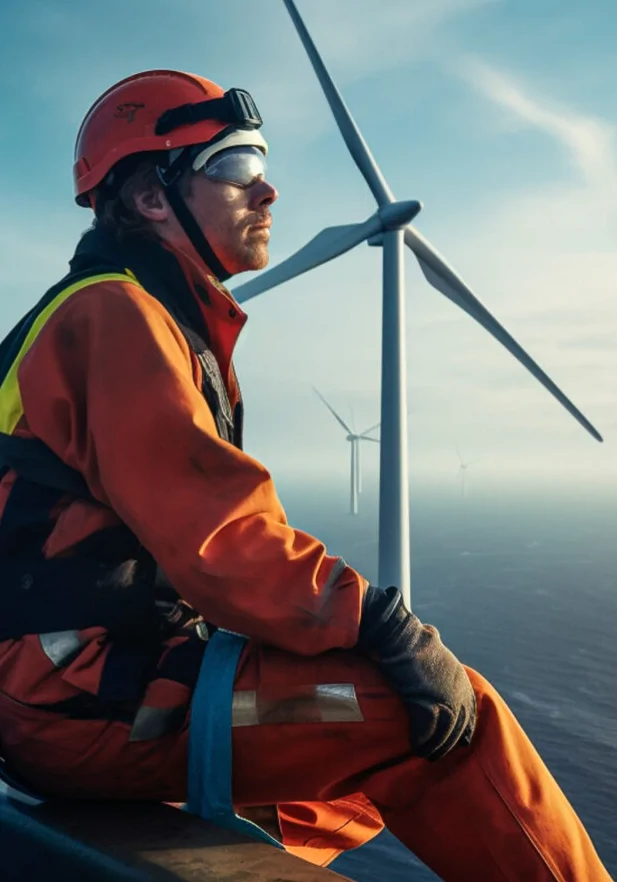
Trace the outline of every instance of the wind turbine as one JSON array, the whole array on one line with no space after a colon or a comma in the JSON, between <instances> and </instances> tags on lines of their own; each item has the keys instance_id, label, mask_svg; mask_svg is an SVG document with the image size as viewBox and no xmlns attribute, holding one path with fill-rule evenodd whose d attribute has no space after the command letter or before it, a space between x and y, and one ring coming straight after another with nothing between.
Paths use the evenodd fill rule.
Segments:
<instances>
[{"instance_id":1,"label":"wind turbine","mask_svg":"<svg viewBox=\"0 0 617 882\"><path fill-rule=\"evenodd\" d=\"M379 427L379 423L361 433L357 433L352 429L348 425L326 400L316 388L313 388L316 394L341 426L347 433L347 441L351 443L350 470L350 514L356 516L358 512L358 497L361 491L361 442L365 441L380 444L379 440L369 437L369 433Z\"/></svg>"},{"instance_id":2,"label":"wind turbine","mask_svg":"<svg viewBox=\"0 0 617 882\"><path fill-rule=\"evenodd\" d=\"M276 266L234 289L234 296L242 302L331 260L365 241L383 248L383 285L379 542L379 585L398 585L410 604L410 554L407 437L403 245L407 246L414 254L425 277L432 286L471 316L506 348L568 411L598 442L603 440L594 427L476 297L458 275L410 223L423 206L417 201L396 201L382 173L323 62L293 0L283 0L311 62L349 152L377 202L377 211L362 223L326 228L292 256Z\"/></svg>"},{"instance_id":3,"label":"wind turbine","mask_svg":"<svg viewBox=\"0 0 617 882\"><path fill-rule=\"evenodd\" d=\"M466 483L467 470L472 463L464 461L457 446L456 448L457 454L460 461L459 469L458 467L456 477L461 479L461 493L462 497L465 497Z\"/></svg>"}]
</instances>

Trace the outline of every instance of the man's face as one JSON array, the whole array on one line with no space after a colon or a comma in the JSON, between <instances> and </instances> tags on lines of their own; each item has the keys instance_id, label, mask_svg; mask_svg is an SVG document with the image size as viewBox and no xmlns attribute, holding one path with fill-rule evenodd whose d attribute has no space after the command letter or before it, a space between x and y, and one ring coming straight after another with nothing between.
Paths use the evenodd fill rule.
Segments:
<instances>
[{"instance_id":1,"label":"man's face","mask_svg":"<svg viewBox=\"0 0 617 882\"><path fill-rule=\"evenodd\" d=\"M202 172L195 172L191 180L191 193L186 199L186 203L220 262L232 274L264 268L268 262L268 246L271 221L270 206L278 196L276 189L261 177L248 187L243 188L227 182L208 179Z\"/></svg>"}]
</instances>

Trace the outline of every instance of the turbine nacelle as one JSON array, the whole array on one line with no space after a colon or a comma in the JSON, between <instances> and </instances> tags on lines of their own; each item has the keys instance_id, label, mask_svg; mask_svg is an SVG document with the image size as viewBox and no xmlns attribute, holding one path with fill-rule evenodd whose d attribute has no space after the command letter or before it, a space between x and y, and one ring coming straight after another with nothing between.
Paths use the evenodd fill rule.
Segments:
<instances>
[{"instance_id":1,"label":"turbine nacelle","mask_svg":"<svg viewBox=\"0 0 617 882\"><path fill-rule=\"evenodd\" d=\"M391 231L404 228L419 214L423 207L421 202L414 200L408 201L395 201L380 207L376 213L380 220L382 227L381 232Z\"/></svg>"},{"instance_id":2,"label":"turbine nacelle","mask_svg":"<svg viewBox=\"0 0 617 882\"><path fill-rule=\"evenodd\" d=\"M361 434L348 434L345 439L350 442L354 442L367 441L375 443L379 443L379 440L374 438L368 437L366 432Z\"/></svg>"}]
</instances>

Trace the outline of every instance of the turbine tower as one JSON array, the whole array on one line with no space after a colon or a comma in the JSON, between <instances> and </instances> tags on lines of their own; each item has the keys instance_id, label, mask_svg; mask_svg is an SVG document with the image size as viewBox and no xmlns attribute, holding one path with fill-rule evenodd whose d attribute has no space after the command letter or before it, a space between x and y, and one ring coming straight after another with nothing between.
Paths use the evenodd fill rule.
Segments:
<instances>
[{"instance_id":1,"label":"turbine tower","mask_svg":"<svg viewBox=\"0 0 617 882\"><path fill-rule=\"evenodd\" d=\"M418 201L396 201L382 173L322 60L293 0L283 1L311 62L350 154L376 200L377 211L362 223L326 228L292 256L278 265L234 289L234 296L242 302L331 260L365 241L383 249L383 285L379 539L379 585L398 585L410 604L410 553L407 442L407 415L403 251L405 245L413 252L427 281L442 294L466 312L502 344L568 411L597 441L603 441L596 429L474 295L464 282L431 245L410 223L422 208Z\"/></svg>"},{"instance_id":2,"label":"turbine tower","mask_svg":"<svg viewBox=\"0 0 617 882\"><path fill-rule=\"evenodd\" d=\"M347 441L351 444L350 455L350 514L354 516L358 515L358 498L362 488L361 479L361 442L365 441L380 444L379 440L369 437L369 433L379 427L379 423L360 433L355 433L332 407L318 390L314 388L316 394L341 426L347 433Z\"/></svg>"}]
</instances>

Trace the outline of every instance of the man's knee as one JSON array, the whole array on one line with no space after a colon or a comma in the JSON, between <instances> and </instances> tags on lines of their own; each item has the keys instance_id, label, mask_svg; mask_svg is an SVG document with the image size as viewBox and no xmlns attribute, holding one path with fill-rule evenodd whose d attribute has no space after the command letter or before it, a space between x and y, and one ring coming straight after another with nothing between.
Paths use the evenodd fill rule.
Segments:
<instances>
[{"instance_id":1,"label":"man's knee","mask_svg":"<svg viewBox=\"0 0 617 882\"><path fill-rule=\"evenodd\" d=\"M487 760L490 756L491 762L497 757L502 758L513 751L536 756L536 752L524 731L505 700L494 686L484 677L473 669L465 667L475 692L478 710L476 730L471 744Z\"/></svg>"},{"instance_id":2,"label":"man's knee","mask_svg":"<svg viewBox=\"0 0 617 882\"><path fill-rule=\"evenodd\" d=\"M504 699L493 684L474 669L467 666L464 666L470 680L475 693L478 706L479 713L485 715L490 714L507 712L508 716L513 716Z\"/></svg>"}]
</instances>

